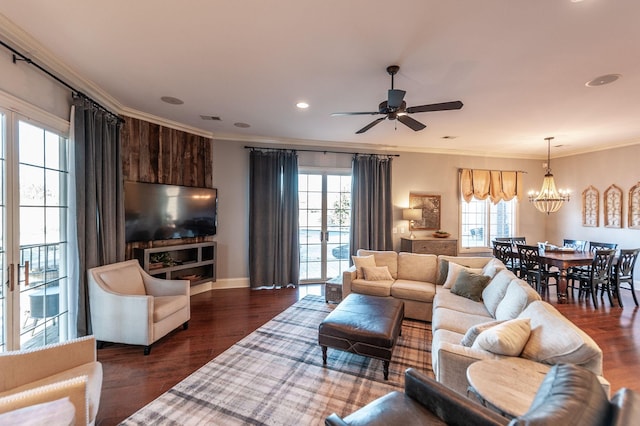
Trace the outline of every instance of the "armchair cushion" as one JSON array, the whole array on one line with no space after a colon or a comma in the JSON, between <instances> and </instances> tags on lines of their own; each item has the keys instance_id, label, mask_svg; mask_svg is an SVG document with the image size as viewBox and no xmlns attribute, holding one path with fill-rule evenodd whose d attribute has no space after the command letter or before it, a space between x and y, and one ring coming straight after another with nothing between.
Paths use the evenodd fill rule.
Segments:
<instances>
[{"instance_id":1,"label":"armchair cushion","mask_svg":"<svg viewBox=\"0 0 640 426\"><path fill-rule=\"evenodd\" d=\"M133 266L127 266L122 268L107 270L99 274L101 278L108 286L110 290L116 293L134 295L146 295L144 283L141 275L137 267Z\"/></svg>"},{"instance_id":2,"label":"armchair cushion","mask_svg":"<svg viewBox=\"0 0 640 426\"><path fill-rule=\"evenodd\" d=\"M183 308L185 308L190 302L187 295L182 295L178 296L160 296L154 298L154 306L153 319L154 323L159 322L164 319Z\"/></svg>"}]
</instances>

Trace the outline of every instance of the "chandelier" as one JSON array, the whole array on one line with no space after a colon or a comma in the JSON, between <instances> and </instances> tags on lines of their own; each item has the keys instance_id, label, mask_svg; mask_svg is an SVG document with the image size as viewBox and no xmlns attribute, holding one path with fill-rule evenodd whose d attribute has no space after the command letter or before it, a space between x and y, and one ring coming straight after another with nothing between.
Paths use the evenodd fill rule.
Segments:
<instances>
[{"instance_id":1,"label":"chandelier","mask_svg":"<svg viewBox=\"0 0 640 426\"><path fill-rule=\"evenodd\" d=\"M556 185L554 179L550 166L550 142L555 138L551 137L544 138L548 144L548 152L546 173L540 191L530 191L528 194L529 201L533 203L537 210L547 214L558 211L562 206L564 202L568 202L570 198L568 190L556 189Z\"/></svg>"}]
</instances>

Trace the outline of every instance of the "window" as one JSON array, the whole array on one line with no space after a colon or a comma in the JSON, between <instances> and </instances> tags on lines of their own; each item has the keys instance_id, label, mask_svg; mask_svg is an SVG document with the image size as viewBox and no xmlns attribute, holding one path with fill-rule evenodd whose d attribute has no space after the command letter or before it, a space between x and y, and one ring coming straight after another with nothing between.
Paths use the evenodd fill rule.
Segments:
<instances>
[{"instance_id":1,"label":"window","mask_svg":"<svg viewBox=\"0 0 640 426\"><path fill-rule=\"evenodd\" d=\"M510 237L515 235L517 211L517 199L515 198L509 201L501 201L497 204L493 204L489 199L483 200L478 200L474 198L468 203L461 199L461 218L460 222L461 226L460 232L462 249L487 248L491 248L491 241L497 237Z\"/></svg>"}]
</instances>

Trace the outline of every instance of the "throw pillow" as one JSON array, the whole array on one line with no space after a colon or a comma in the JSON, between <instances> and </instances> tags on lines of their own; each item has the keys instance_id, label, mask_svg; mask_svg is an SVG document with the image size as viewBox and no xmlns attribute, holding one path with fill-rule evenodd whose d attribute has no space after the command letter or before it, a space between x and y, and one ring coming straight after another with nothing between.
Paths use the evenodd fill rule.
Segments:
<instances>
[{"instance_id":1,"label":"throw pillow","mask_svg":"<svg viewBox=\"0 0 640 426\"><path fill-rule=\"evenodd\" d=\"M445 282L447 278L448 274L449 264L448 260L442 259L439 260L438 271L438 275L436 283L438 285L443 285Z\"/></svg>"},{"instance_id":2,"label":"throw pillow","mask_svg":"<svg viewBox=\"0 0 640 426\"><path fill-rule=\"evenodd\" d=\"M456 281L459 275L462 270L467 270L468 272L472 272L477 274L481 274L482 270L475 268L468 268L453 262L448 262L448 270L447 277L443 284L443 288L451 288Z\"/></svg>"},{"instance_id":3,"label":"throw pillow","mask_svg":"<svg viewBox=\"0 0 640 426\"><path fill-rule=\"evenodd\" d=\"M488 276L492 278L500 271L507 268L505 266L501 261L496 258L493 258L483 267L482 272L483 274Z\"/></svg>"},{"instance_id":4,"label":"throw pillow","mask_svg":"<svg viewBox=\"0 0 640 426\"><path fill-rule=\"evenodd\" d=\"M519 356L528 341L531 331L530 322L530 318L523 318L506 321L480 333L473 344L471 348L482 349L499 355L512 356Z\"/></svg>"},{"instance_id":5,"label":"throw pillow","mask_svg":"<svg viewBox=\"0 0 640 426\"><path fill-rule=\"evenodd\" d=\"M489 321L489 322L478 324L473 326L469 328L463 337L460 343L464 346L471 347L480 333L493 327L504 322L505 321Z\"/></svg>"},{"instance_id":6,"label":"throw pillow","mask_svg":"<svg viewBox=\"0 0 640 426\"><path fill-rule=\"evenodd\" d=\"M362 270L363 267L376 267L375 259L373 255L367 256L352 256L352 259L356 268L356 279L364 279L364 274Z\"/></svg>"},{"instance_id":7,"label":"throw pillow","mask_svg":"<svg viewBox=\"0 0 640 426\"><path fill-rule=\"evenodd\" d=\"M510 271L505 269L498 272L490 281L483 291L482 298L485 306L491 315L495 318L496 310L499 304L505 296L506 291L512 280L518 278Z\"/></svg>"},{"instance_id":8,"label":"throw pillow","mask_svg":"<svg viewBox=\"0 0 640 426\"><path fill-rule=\"evenodd\" d=\"M362 269L364 275L364 279L370 281L394 280L391 275L387 266L374 267L370 267L364 266Z\"/></svg>"},{"instance_id":9,"label":"throw pillow","mask_svg":"<svg viewBox=\"0 0 640 426\"><path fill-rule=\"evenodd\" d=\"M466 268L461 270L455 282L451 288L451 293L464 297L477 302L482 301L482 292L491 279L487 276L469 271Z\"/></svg>"}]
</instances>

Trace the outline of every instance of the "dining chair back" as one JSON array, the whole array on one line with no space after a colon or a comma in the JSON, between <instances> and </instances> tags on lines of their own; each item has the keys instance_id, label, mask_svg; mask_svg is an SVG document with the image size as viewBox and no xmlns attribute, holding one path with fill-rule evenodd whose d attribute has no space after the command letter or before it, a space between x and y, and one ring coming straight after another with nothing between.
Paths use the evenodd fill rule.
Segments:
<instances>
[{"instance_id":1,"label":"dining chair back","mask_svg":"<svg viewBox=\"0 0 640 426\"><path fill-rule=\"evenodd\" d=\"M611 304L613 307L613 302L611 294L611 271L612 263L616 253L615 249L604 249L602 250L596 250L587 275L580 278L580 295L584 292L590 294L593 302L594 307L598 307L596 295L599 288L603 294L606 289Z\"/></svg>"},{"instance_id":2,"label":"dining chair back","mask_svg":"<svg viewBox=\"0 0 640 426\"><path fill-rule=\"evenodd\" d=\"M617 249L617 243L613 243L597 242L590 241L589 244L589 249L591 252L595 252L596 250L600 250Z\"/></svg>"},{"instance_id":3,"label":"dining chair back","mask_svg":"<svg viewBox=\"0 0 640 426\"><path fill-rule=\"evenodd\" d=\"M510 237L497 237L492 241L497 242L503 242L510 243L512 242L512 238Z\"/></svg>"},{"instance_id":4,"label":"dining chair back","mask_svg":"<svg viewBox=\"0 0 640 426\"><path fill-rule=\"evenodd\" d=\"M547 267L541 261L538 246L534 246L522 244L517 244L518 255L520 263L520 278L525 280L539 292L547 290L550 283L549 278L554 278L556 287L559 280L559 271L549 271Z\"/></svg>"},{"instance_id":5,"label":"dining chair back","mask_svg":"<svg viewBox=\"0 0 640 426\"><path fill-rule=\"evenodd\" d=\"M496 240L493 241L493 255L499 260L504 263L506 267L517 275L519 273L518 269L519 267L519 262L515 263L513 253L512 246L510 242L501 242ZM517 268L516 263L518 264Z\"/></svg>"},{"instance_id":6,"label":"dining chair back","mask_svg":"<svg viewBox=\"0 0 640 426\"><path fill-rule=\"evenodd\" d=\"M513 244L522 244L526 245L526 237L512 237L511 240Z\"/></svg>"},{"instance_id":7,"label":"dining chair back","mask_svg":"<svg viewBox=\"0 0 640 426\"><path fill-rule=\"evenodd\" d=\"M576 251L583 252L587 250L587 242L586 240L582 240L564 239L563 242L563 247L574 248Z\"/></svg>"},{"instance_id":8,"label":"dining chair back","mask_svg":"<svg viewBox=\"0 0 640 426\"><path fill-rule=\"evenodd\" d=\"M634 287L634 269L636 261L640 252L640 248L634 249L621 249L615 268L614 267L615 272L614 276L616 292L621 308L622 304L619 291L621 288L631 290L631 291L635 305L638 306L638 303ZM629 287L623 287L622 284L627 284Z\"/></svg>"}]
</instances>

